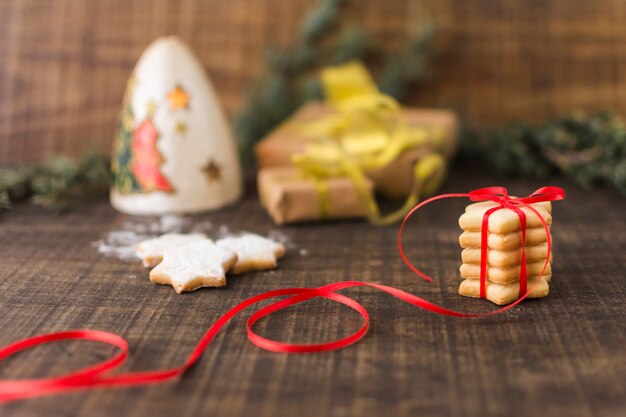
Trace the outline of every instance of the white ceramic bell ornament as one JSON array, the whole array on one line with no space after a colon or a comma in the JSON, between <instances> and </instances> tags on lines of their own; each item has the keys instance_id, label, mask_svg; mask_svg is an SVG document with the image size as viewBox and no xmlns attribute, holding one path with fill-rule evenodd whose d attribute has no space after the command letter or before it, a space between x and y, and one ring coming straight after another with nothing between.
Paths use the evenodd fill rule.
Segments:
<instances>
[{"instance_id":1,"label":"white ceramic bell ornament","mask_svg":"<svg viewBox=\"0 0 626 417\"><path fill-rule=\"evenodd\" d=\"M120 211L134 215L182 214L221 208L238 200L242 193L242 178L236 144L213 87L200 63L191 50L177 37L166 37L155 40L141 56L128 83L123 102L113 150L112 165L114 180L110 196L112 205Z\"/></svg>"}]
</instances>

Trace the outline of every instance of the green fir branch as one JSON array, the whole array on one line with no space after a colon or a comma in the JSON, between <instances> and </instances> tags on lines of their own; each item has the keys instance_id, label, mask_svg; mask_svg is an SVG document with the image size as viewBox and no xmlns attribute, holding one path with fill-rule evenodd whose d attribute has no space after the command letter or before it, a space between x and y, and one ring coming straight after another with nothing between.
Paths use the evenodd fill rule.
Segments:
<instances>
[{"instance_id":1,"label":"green fir branch","mask_svg":"<svg viewBox=\"0 0 626 417\"><path fill-rule=\"evenodd\" d=\"M345 1L343 0L320 0L317 6L307 14L301 24L299 32L301 44L305 44L312 45L319 41L338 20L340 16L340 10Z\"/></svg>"},{"instance_id":2,"label":"green fir branch","mask_svg":"<svg viewBox=\"0 0 626 417\"><path fill-rule=\"evenodd\" d=\"M626 130L624 122L620 117L607 113L600 113L592 116L577 114L562 117L538 126L530 126L518 123L486 135L474 134L466 136L462 143L462 156L481 159L494 173L504 176L520 176L526 178L544 178L554 174L561 174L587 189L599 183L609 183L626 196Z\"/></svg>"},{"instance_id":3,"label":"green fir branch","mask_svg":"<svg viewBox=\"0 0 626 417\"><path fill-rule=\"evenodd\" d=\"M323 98L323 91L317 75L321 68L354 60L366 60L371 57L373 61L381 63L383 70L380 78L382 89L397 98L404 98L410 90L411 85L422 80L428 73L428 65L432 50L431 44L434 38L434 26L420 19L416 36L410 40L406 49L400 52L390 52L382 45L376 44L369 33L362 27L354 23L345 21L342 11L345 0L319 0L316 7L307 14L301 23L295 44L288 48L268 48L265 55L266 70L248 93L245 103L235 116L233 125L240 147L242 160L246 166L253 163L252 149L255 143L267 134L305 102Z\"/></svg>"},{"instance_id":4,"label":"green fir branch","mask_svg":"<svg viewBox=\"0 0 626 417\"><path fill-rule=\"evenodd\" d=\"M99 153L88 152L78 161L62 156L56 157L42 164L28 167L9 168L0 170L0 208L12 208L17 202L28 201L35 205L55 210L61 210L69 207L75 203L106 196L108 192L112 177L109 158Z\"/></svg>"}]
</instances>

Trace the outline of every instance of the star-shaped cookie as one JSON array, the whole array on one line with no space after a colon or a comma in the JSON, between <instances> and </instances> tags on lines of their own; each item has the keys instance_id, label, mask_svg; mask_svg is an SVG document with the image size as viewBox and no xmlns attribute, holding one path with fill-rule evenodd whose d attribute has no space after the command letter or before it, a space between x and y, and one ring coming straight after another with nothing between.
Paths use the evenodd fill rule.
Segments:
<instances>
[{"instance_id":1,"label":"star-shaped cookie","mask_svg":"<svg viewBox=\"0 0 626 417\"><path fill-rule=\"evenodd\" d=\"M150 273L150 280L155 283L171 285L177 293L192 291L201 287L217 287L226 285L225 273L237 263L237 255L233 252L221 248L208 239L203 240L164 250L163 259Z\"/></svg>"},{"instance_id":2,"label":"star-shaped cookie","mask_svg":"<svg viewBox=\"0 0 626 417\"><path fill-rule=\"evenodd\" d=\"M138 257L141 258L145 267L150 268L155 266L161 262L165 250L206 239L206 235L198 233L190 234L167 233L156 238L149 239L141 242L135 246L135 250Z\"/></svg>"},{"instance_id":3,"label":"star-shaped cookie","mask_svg":"<svg viewBox=\"0 0 626 417\"><path fill-rule=\"evenodd\" d=\"M282 257L285 253L285 249L284 245L258 235L248 233L240 236L223 238L216 241L217 246L226 250L237 253L237 261L229 273L236 274L249 271L271 269L276 267L278 258Z\"/></svg>"}]
</instances>

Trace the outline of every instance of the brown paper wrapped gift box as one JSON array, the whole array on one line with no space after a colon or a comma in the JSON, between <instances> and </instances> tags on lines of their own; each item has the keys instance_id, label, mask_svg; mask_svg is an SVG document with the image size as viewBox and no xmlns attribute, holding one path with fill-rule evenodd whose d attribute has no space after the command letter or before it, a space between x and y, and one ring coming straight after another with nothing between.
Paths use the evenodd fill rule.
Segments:
<instances>
[{"instance_id":1,"label":"brown paper wrapped gift box","mask_svg":"<svg viewBox=\"0 0 626 417\"><path fill-rule=\"evenodd\" d=\"M376 191L388 197L400 198L409 194L413 184L413 164L423 156L435 150L449 158L455 153L458 131L458 121L455 113L445 110L410 108L404 108L402 111L411 126L422 126L428 129L436 129L443 133L443 139L441 143L441 149L433 149L432 145L417 147L404 152L395 160L385 167L372 171L367 172L368 177L373 181ZM332 108L319 102L312 102L305 105L292 116L257 144L255 151L260 170L270 167L291 166L291 158L293 154L302 152L309 141L314 140L301 133L301 124L313 121L334 112Z\"/></svg>"},{"instance_id":2,"label":"brown paper wrapped gift box","mask_svg":"<svg viewBox=\"0 0 626 417\"><path fill-rule=\"evenodd\" d=\"M365 209L360 201L355 187L351 180L346 177L324 179L326 189L325 196L317 189L314 181L306 178L295 167L275 167L262 169L258 176L258 189L260 201L272 219L278 224L289 223L299 221L312 221L324 218L362 218L366 216ZM367 186L371 190L372 185L371 181L367 180Z\"/></svg>"}]
</instances>

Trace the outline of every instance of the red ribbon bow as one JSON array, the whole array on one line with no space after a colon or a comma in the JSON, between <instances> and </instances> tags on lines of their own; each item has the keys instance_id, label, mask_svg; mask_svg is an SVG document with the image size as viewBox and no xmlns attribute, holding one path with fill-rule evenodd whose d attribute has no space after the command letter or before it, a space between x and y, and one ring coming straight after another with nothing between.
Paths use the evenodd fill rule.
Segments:
<instances>
[{"instance_id":1,"label":"red ribbon bow","mask_svg":"<svg viewBox=\"0 0 626 417\"><path fill-rule=\"evenodd\" d=\"M93 330L80 330L60 332L31 337L14 343L0 350L0 362L17 353L39 345L64 340L88 340L113 345L121 350L118 354L97 364L56 377L14 380L0 380L0 404L26 398L83 389L132 386L163 382L181 376L198 361L211 342L226 323L244 309L261 301L278 297L284 298L256 311L247 321L247 331L249 340L258 347L274 352L291 353L317 352L335 350L351 345L365 336L369 325L369 316L367 310L355 300L336 292L347 288L365 286L384 292L415 306L437 314L469 318L498 314L510 309L526 298L529 291L509 305L483 314L468 314L447 309L399 289L383 285L358 281L346 281L329 284L318 288L291 288L269 291L250 298L237 305L220 317L206 332L183 364L169 369L121 374L110 374L111 370L121 365L128 356L128 343L120 336L109 332ZM326 298L343 304L358 312L365 319L362 327L351 335L334 341L316 344L290 344L267 339L253 332L253 325L260 319L272 313L317 297ZM427 204L440 199L458 197L469 197L471 201L491 200L499 205L487 211L483 219L481 251L487 247L485 233L488 229L488 217L492 212L505 208L513 209L520 215L523 237L525 233L525 216L518 206L524 206L535 212L541 220L548 237L548 255L544 268L548 262L551 247L549 232L546 222L530 204L542 201L562 200L566 193L559 187L542 187L526 198L510 198L506 189L501 187L490 187L472 191L467 194L444 194L426 200L412 209L403 220L398 233L398 247L401 257L410 269L428 281L433 281L413 265L407 258L402 245L402 235L405 224L415 211ZM484 255L481 255L481 294L484 276Z\"/></svg>"}]
</instances>

